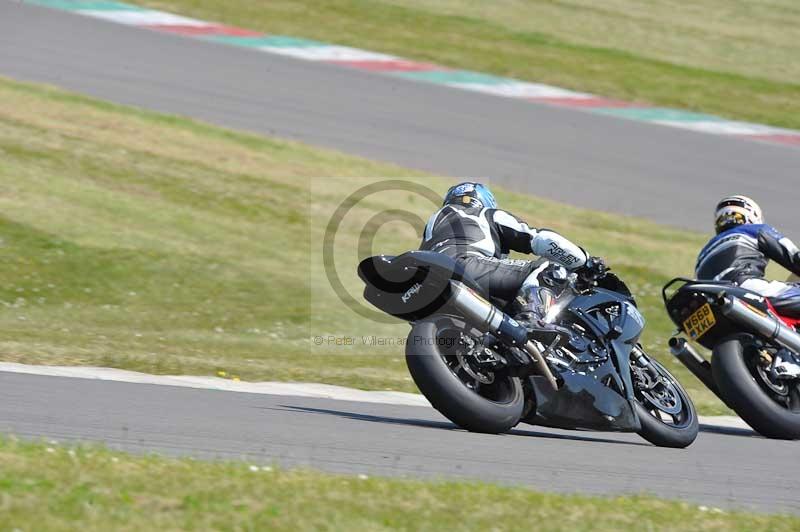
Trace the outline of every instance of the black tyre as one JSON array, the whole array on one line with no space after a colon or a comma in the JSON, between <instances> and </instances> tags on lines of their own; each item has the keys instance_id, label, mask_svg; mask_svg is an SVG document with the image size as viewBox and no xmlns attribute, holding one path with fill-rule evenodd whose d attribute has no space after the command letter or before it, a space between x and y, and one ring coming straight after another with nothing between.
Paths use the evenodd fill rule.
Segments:
<instances>
[{"instance_id":1,"label":"black tyre","mask_svg":"<svg viewBox=\"0 0 800 532\"><path fill-rule=\"evenodd\" d=\"M649 362L658 374L658 381L654 380L649 374L640 375L634 380L635 396L634 406L641 424L639 435L656 446L674 448L685 448L694 442L699 432L699 421L695 407L689 396L677 380L660 363L648 357Z\"/></svg>"},{"instance_id":2,"label":"black tyre","mask_svg":"<svg viewBox=\"0 0 800 532\"><path fill-rule=\"evenodd\" d=\"M470 431L493 434L506 432L515 426L523 415L525 402L522 384L519 378L495 375L477 367L470 367L465 359L464 345L459 342L462 334L472 337L480 336L478 331L472 330L457 319L445 316L436 316L415 324L410 332L406 349L406 361L412 377L418 388L438 411L458 426Z\"/></svg>"},{"instance_id":3,"label":"black tyre","mask_svg":"<svg viewBox=\"0 0 800 532\"><path fill-rule=\"evenodd\" d=\"M800 439L800 388L795 380L782 383L769 383L769 377L763 373L759 373L757 358L758 354L752 349L744 345L740 338L731 338L720 343L713 349L712 368L714 380L729 406L750 426L765 437L777 439Z\"/></svg>"}]
</instances>

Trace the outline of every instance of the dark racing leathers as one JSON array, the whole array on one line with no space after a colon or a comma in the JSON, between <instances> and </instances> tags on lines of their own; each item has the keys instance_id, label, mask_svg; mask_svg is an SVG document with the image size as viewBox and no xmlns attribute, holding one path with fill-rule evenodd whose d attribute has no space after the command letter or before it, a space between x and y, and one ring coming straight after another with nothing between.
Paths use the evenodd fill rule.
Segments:
<instances>
[{"instance_id":1,"label":"dark racing leathers","mask_svg":"<svg viewBox=\"0 0 800 532\"><path fill-rule=\"evenodd\" d=\"M453 257L464 267L466 273L476 281L489 296L507 301L512 300L524 285L532 288L539 285L539 276L552 260L570 270L575 270L585 265L588 257L582 249L557 233L543 229L539 230L533 229L504 210L479 208L468 205L446 205L431 216L426 226L420 249L444 253ZM505 258L510 251L539 255L543 259L538 261L514 260Z\"/></svg>"},{"instance_id":2,"label":"dark racing leathers","mask_svg":"<svg viewBox=\"0 0 800 532\"><path fill-rule=\"evenodd\" d=\"M718 234L708 242L699 254L696 266L696 279L730 281L770 299L778 311L793 316L800 316L800 285L765 280L764 275L770 258L796 275L800 275L800 251L794 243L771 226L764 224L743 224Z\"/></svg>"}]
</instances>

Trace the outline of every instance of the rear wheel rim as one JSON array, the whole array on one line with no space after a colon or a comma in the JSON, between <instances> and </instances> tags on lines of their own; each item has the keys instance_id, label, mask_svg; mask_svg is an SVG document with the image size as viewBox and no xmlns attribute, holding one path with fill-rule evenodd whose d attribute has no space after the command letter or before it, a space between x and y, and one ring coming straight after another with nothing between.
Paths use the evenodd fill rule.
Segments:
<instances>
[{"instance_id":1,"label":"rear wheel rim","mask_svg":"<svg viewBox=\"0 0 800 532\"><path fill-rule=\"evenodd\" d=\"M485 399L494 403L503 404L510 404L516 399L517 391L511 376L503 376L487 370L479 364L467 351L466 345L462 342L452 340L464 334L476 342L481 341L466 331L450 328L437 331L437 345L442 346L438 350L442 359L450 371L467 389Z\"/></svg>"},{"instance_id":2,"label":"rear wheel rim","mask_svg":"<svg viewBox=\"0 0 800 532\"><path fill-rule=\"evenodd\" d=\"M745 363L751 376L766 395L775 403L793 414L800 414L800 379L797 379L775 382L772 378L769 372L760 362L760 357L757 350L751 345L744 353Z\"/></svg>"}]
</instances>

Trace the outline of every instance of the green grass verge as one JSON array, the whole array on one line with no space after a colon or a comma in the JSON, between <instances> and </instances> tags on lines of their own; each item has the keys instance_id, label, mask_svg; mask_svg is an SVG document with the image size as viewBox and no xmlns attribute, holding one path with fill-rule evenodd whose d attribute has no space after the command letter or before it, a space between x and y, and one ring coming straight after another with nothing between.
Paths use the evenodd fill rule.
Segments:
<instances>
[{"instance_id":1,"label":"green grass verge","mask_svg":"<svg viewBox=\"0 0 800 532\"><path fill-rule=\"evenodd\" d=\"M0 530L80 530L84 531L133 530L506 530L534 527L538 530L753 530L788 531L800 528L800 518L723 512L678 502L667 502L645 496L602 498L557 495L471 482L429 482L329 475L310 471L287 471L242 463L211 463L187 459L179 460L152 456L138 457L94 447L73 447L28 443L5 439L0 441Z\"/></svg>"},{"instance_id":2,"label":"green grass verge","mask_svg":"<svg viewBox=\"0 0 800 532\"><path fill-rule=\"evenodd\" d=\"M683 4L664 1L643 3L637 0L616 0L599 5L589 0L530 2L499 0L488 3L469 0L283 0L256 2L245 0L135 0L139 4L272 33L305 37L380 51L445 65L552 84L616 98L717 114L728 117L800 129L800 29L800 8L791 0L750 1L708 0Z\"/></svg>"},{"instance_id":3,"label":"green grass verge","mask_svg":"<svg viewBox=\"0 0 800 532\"><path fill-rule=\"evenodd\" d=\"M292 143L224 130L184 119L115 106L49 88L0 80L0 237L0 360L28 363L98 365L165 374L214 374L221 370L246 380L287 380L330 383L366 389L416 391L406 369L401 346L364 346L361 336L406 337L408 325L372 323L349 310L335 296L323 273L320 255L323 229L335 208L349 192L369 182L401 176L442 193L451 182L438 177L417 175L396 167ZM666 342L672 329L660 300L660 285L670 277L691 272L694 256L705 237L641 220L580 209L498 189L500 203L536 226L553 228L603 256L631 286L648 321L643 345L680 376L703 414L728 412L706 389L668 356ZM346 289L359 298L361 285L354 273L361 230L375 213L402 207L425 221L435 207L411 193L386 193L371 197L347 216L338 235L336 263ZM374 252L396 253L417 247L421 227L394 222L377 231ZM313 345L314 335L357 338L353 345Z\"/></svg>"}]
</instances>

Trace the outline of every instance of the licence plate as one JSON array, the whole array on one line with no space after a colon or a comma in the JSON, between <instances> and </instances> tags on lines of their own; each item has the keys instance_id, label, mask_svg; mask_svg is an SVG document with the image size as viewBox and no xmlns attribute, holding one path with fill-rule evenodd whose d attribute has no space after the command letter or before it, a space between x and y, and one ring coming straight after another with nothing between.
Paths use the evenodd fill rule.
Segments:
<instances>
[{"instance_id":1,"label":"licence plate","mask_svg":"<svg viewBox=\"0 0 800 532\"><path fill-rule=\"evenodd\" d=\"M689 337L693 340L697 340L714 327L716 321L710 304L706 303L695 311L690 317L683 322L683 327Z\"/></svg>"}]
</instances>

